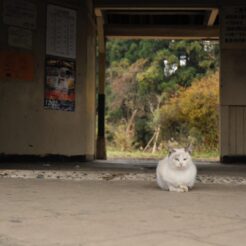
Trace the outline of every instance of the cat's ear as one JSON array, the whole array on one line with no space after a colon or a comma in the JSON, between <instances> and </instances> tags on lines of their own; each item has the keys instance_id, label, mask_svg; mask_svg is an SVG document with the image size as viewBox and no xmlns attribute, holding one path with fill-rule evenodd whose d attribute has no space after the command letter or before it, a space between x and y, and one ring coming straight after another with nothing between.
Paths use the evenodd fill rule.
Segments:
<instances>
[{"instance_id":1,"label":"cat's ear","mask_svg":"<svg viewBox=\"0 0 246 246\"><path fill-rule=\"evenodd\" d=\"M185 151L189 153L190 154L191 154L193 150L192 145L193 144L189 144L186 148L185 146Z\"/></svg>"}]
</instances>

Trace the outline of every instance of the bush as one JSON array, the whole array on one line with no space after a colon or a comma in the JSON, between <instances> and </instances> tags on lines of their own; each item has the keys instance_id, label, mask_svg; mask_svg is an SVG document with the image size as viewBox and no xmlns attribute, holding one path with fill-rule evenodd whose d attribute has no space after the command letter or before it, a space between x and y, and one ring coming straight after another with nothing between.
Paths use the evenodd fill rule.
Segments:
<instances>
[{"instance_id":1,"label":"bush","mask_svg":"<svg viewBox=\"0 0 246 246\"><path fill-rule=\"evenodd\" d=\"M185 141L187 142L187 137L190 136L194 141L194 145L200 150L214 150L218 148L218 122L219 86L218 71L201 79L193 82L189 88L179 90L178 94L170 99L161 109L161 115L160 119L162 127L162 135L165 141L173 137L180 142Z\"/></svg>"},{"instance_id":2,"label":"bush","mask_svg":"<svg viewBox=\"0 0 246 246\"><path fill-rule=\"evenodd\" d=\"M134 131L127 132L127 125L123 123L119 124L119 125L112 127L111 132L113 132L113 135L111 143L112 143L114 147L115 147L119 150L124 151L128 151L132 150L134 139Z\"/></svg>"}]
</instances>

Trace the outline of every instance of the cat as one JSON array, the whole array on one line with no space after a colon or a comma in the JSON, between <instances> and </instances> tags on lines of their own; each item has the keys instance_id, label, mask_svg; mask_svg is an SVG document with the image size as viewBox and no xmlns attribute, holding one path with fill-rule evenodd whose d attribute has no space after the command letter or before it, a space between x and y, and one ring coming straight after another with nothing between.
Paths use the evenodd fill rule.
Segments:
<instances>
[{"instance_id":1,"label":"cat","mask_svg":"<svg viewBox=\"0 0 246 246\"><path fill-rule=\"evenodd\" d=\"M157 179L157 183L161 189L172 191L181 192L188 192L194 185L196 178L197 171L196 167L193 162L191 156L192 150L190 146L186 148L169 148L169 155L158 163L156 171Z\"/></svg>"}]
</instances>

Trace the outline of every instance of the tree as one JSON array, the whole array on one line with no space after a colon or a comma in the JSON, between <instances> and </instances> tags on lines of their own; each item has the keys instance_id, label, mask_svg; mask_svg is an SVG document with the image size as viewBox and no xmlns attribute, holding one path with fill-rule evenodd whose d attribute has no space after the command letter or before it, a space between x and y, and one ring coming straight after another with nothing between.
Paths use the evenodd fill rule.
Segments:
<instances>
[{"instance_id":1,"label":"tree","mask_svg":"<svg viewBox=\"0 0 246 246\"><path fill-rule=\"evenodd\" d=\"M111 40L107 42L107 82L106 86L107 100L107 124L110 125L112 139L115 141L117 133L122 132L120 141L128 138L126 146L129 148L133 146L155 151L163 136L162 126L161 111L179 91L191 86L194 81L205 76L209 73L216 71L218 67L218 46L215 42L207 41L186 41L136 40L116 41ZM178 126L175 120L171 125L173 134L178 127L183 132L187 131L186 122L182 124L183 130ZM117 127L122 129L115 130ZM172 114L168 111L167 114Z\"/></svg>"},{"instance_id":2,"label":"tree","mask_svg":"<svg viewBox=\"0 0 246 246\"><path fill-rule=\"evenodd\" d=\"M202 149L211 150L217 149L218 145L218 123L219 85L218 72L210 74L198 80L195 80L190 87L179 90L178 94L169 99L167 103L161 108L161 114L162 136L167 142L172 136L181 142L183 141L187 142L188 135L192 138L197 149L202 148Z\"/></svg>"},{"instance_id":3,"label":"tree","mask_svg":"<svg viewBox=\"0 0 246 246\"><path fill-rule=\"evenodd\" d=\"M108 117L108 122L113 121L117 122L117 131L115 131L115 140L116 144L120 145L121 149L124 150L128 149L132 146L134 139L135 123L135 119L138 112L142 110L141 97L138 96L138 84L136 78L137 74L142 71L146 63L146 59L138 59L136 62L130 65L126 60L116 63L107 71L108 75L107 83L110 83L111 89L114 93L114 100L108 101L108 108L110 108L110 113ZM122 118L115 118L120 115Z\"/></svg>"}]
</instances>

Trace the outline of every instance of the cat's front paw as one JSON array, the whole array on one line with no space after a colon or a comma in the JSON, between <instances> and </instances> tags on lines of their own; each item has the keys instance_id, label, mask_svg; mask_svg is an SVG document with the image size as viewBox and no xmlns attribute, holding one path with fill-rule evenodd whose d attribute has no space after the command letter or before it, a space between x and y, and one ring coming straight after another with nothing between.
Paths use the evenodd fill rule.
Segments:
<instances>
[{"instance_id":1,"label":"cat's front paw","mask_svg":"<svg viewBox=\"0 0 246 246\"><path fill-rule=\"evenodd\" d=\"M185 192L185 190L179 186L180 187L176 187L170 186L169 189L169 191L180 192Z\"/></svg>"},{"instance_id":2,"label":"cat's front paw","mask_svg":"<svg viewBox=\"0 0 246 246\"><path fill-rule=\"evenodd\" d=\"M180 185L179 188L184 192L188 192L189 190L188 186L184 185Z\"/></svg>"}]
</instances>

